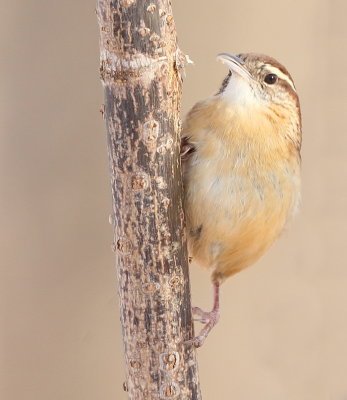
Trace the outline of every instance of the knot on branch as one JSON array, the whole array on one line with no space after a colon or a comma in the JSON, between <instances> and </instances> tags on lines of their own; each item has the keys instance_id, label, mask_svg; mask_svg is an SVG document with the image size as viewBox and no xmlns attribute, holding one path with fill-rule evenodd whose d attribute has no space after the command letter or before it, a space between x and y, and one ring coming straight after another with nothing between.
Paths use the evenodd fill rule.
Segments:
<instances>
[{"instance_id":1,"label":"knot on branch","mask_svg":"<svg viewBox=\"0 0 347 400\"><path fill-rule=\"evenodd\" d=\"M168 60L166 56L154 58L139 53L135 55L127 56L119 56L109 52L105 51L101 54L100 61L101 59L100 70L101 79L105 81L110 78L117 81L126 82L130 79L136 79L144 78L150 80L154 79L155 76L162 66L167 64Z\"/></svg>"}]
</instances>

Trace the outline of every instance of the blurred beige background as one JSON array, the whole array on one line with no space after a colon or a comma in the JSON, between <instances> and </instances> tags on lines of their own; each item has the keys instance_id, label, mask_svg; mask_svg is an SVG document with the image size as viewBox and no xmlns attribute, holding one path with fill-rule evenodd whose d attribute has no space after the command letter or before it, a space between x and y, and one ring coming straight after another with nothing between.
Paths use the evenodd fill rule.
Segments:
<instances>
[{"instance_id":1,"label":"blurred beige background","mask_svg":"<svg viewBox=\"0 0 347 400\"><path fill-rule=\"evenodd\" d=\"M110 248L112 234L108 219L111 198L108 177L105 131L98 111L103 100L98 74L98 33L93 1L2 0L1 15L1 168L1 259L0 398L4 400L66 400L127 399L122 389L123 371L114 260ZM304 129L303 158L303 206L291 227L257 265L229 280L222 289L222 320L199 353L203 399L274 400L347 400L347 264L346 260L347 234L347 136L346 109L347 103L346 2L342 0L241 0L173 0L180 46L196 63L188 67L185 81L183 107L184 113L197 100L216 91L227 70L214 59L218 52L258 51L270 54L285 64L293 75L301 98ZM192 270L193 302L207 309L211 303L209 277L205 271Z\"/></svg>"}]
</instances>

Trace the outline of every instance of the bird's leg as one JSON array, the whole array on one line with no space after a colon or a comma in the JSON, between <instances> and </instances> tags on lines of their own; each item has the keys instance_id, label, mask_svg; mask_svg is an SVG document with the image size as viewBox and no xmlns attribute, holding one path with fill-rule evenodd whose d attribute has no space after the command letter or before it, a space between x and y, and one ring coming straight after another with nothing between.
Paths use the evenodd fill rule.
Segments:
<instances>
[{"instance_id":1,"label":"bird's leg","mask_svg":"<svg viewBox=\"0 0 347 400\"><path fill-rule=\"evenodd\" d=\"M213 282L214 294L214 302L213 309L209 312L204 311L198 307L193 307L192 310L193 314L197 315L200 317L199 321L205 324L205 325L198 335L193 339L187 342L188 344L192 344L196 347L201 347L208 335L212 329L218 322L220 317L219 304L219 294L220 282Z\"/></svg>"}]
</instances>

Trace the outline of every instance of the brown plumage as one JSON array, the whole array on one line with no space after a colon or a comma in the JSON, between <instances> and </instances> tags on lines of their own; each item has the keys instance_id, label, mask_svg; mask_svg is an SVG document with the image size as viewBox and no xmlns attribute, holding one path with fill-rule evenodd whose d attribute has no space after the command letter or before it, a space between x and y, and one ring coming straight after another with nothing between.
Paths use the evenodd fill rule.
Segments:
<instances>
[{"instance_id":1,"label":"brown plumage","mask_svg":"<svg viewBox=\"0 0 347 400\"><path fill-rule=\"evenodd\" d=\"M294 84L287 70L273 58L257 54L244 54L237 57L223 53L220 57L229 67L230 71L217 94L196 104L188 114L183 127L182 156L184 169L185 209L188 236L189 254L196 263L211 270L215 293L215 303L212 312L205 312L197 308L192 309L205 323L203 330L192 342L197 346L201 345L219 318L219 286L228 277L251 265L260 258L282 231L287 221L297 208L300 197L300 168L301 120L299 103Z\"/></svg>"}]
</instances>

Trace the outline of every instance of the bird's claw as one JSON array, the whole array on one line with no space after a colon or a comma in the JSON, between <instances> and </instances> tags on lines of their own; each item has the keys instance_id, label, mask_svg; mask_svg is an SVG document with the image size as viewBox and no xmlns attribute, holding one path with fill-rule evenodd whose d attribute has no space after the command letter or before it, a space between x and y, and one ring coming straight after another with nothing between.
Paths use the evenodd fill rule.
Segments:
<instances>
[{"instance_id":1,"label":"bird's claw","mask_svg":"<svg viewBox=\"0 0 347 400\"><path fill-rule=\"evenodd\" d=\"M206 312L201 309L202 308L196 307L192 307L192 314L195 315L199 316L201 318L193 318L193 320L199 322L203 324L207 324L209 322L210 318L210 312Z\"/></svg>"},{"instance_id":2,"label":"bird's claw","mask_svg":"<svg viewBox=\"0 0 347 400\"><path fill-rule=\"evenodd\" d=\"M204 342L205 338L206 337L200 336L196 336L196 337L190 340L185 341L184 344L186 345L190 345L196 347L194 348L198 348L201 347Z\"/></svg>"},{"instance_id":3,"label":"bird's claw","mask_svg":"<svg viewBox=\"0 0 347 400\"><path fill-rule=\"evenodd\" d=\"M209 312L204 311L198 307L192 307L192 313L201 317L198 319L194 319L206 325L203 328L200 332L199 335L192 339L184 342L184 343L188 345L192 345L197 348L202 346L205 340L212 329L216 325L219 320L220 314L219 309L215 309Z\"/></svg>"}]
</instances>

